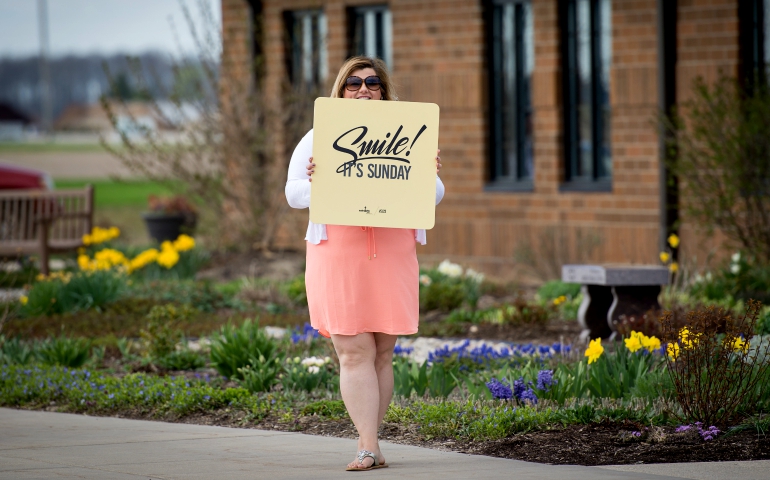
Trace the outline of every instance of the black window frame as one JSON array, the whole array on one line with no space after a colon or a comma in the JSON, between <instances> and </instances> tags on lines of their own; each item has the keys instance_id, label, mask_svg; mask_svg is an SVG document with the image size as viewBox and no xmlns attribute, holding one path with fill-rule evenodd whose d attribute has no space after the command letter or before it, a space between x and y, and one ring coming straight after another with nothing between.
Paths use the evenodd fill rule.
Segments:
<instances>
[{"instance_id":1,"label":"black window frame","mask_svg":"<svg viewBox=\"0 0 770 480\"><path fill-rule=\"evenodd\" d=\"M485 191L522 192L532 192L534 188L535 167L534 162L534 110L532 100L531 78L532 70L527 76L526 63L529 59L534 65L534 24L531 0L487 0L485 7L488 87L489 95L489 148L488 181L485 187ZM513 57L515 73L509 85L503 84L506 78L504 70L505 33L503 23L503 12L506 5L513 5ZM512 118L506 118L506 108L502 108L506 89L514 91L512 105L507 111L512 113ZM506 148L506 127L513 130L515 152L513 158ZM528 6L531 24L526 28L524 11ZM527 34L531 35L528 46L525 38Z\"/></svg>"},{"instance_id":2,"label":"black window frame","mask_svg":"<svg viewBox=\"0 0 770 480\"><path fill-rule=\"evenodd\" d=\"M348 56L363 55L374 56L384 61L390 71L393 71L393 51L392 14L388 4L374 4L376 5L352 6L347 8L348 28ZM375 52L366 52L366 25L365 16L370 13L374 14L375 28Z\"/></svg>"},{"instance_id":3,"label":"black window frame","mask_svg":"<svg viewBox=\"0 0 770 480\"><path fill-rule=\"evenodd\" d=\"M577 0L559 0L559 18L561 37L562 79L563 139L564 182L560 185L560 191L581 191L612 192L612 148L611 135L603 117L602 112L605 107L609 110L608 121L611 121L611 107L609 85L606 92L602 92L600 77L602 70L602 32L600 4L603 0L588 0L590 9L591 91L591 136L592 160L590 176L581 174L580 133L578 102L579 72L577 45L578 41L577 8ZM610 168L608 172L602 160L603 149L609 156ZM611 53L613 38L610 32L609 39L609 50ZM603 140L605 132L609 137L606 142L606 150ZM611 74L611 55L608 75Z\"/></svg>"},{"instance_id":4,"label":"black window frame","mask_svg":"<svg viewBox=\"0 0 770 480\"><path fill-rule=\"evenodd\" d=\"M770 2L766 0L740 0L738 4L739 30L739 47L740 55L739 78L750 92L757 82L768 86L768 53L765 47L765 43L770 32L766 31L766 16L770 14Z\"/></svg>"},{"instance_id":5,"label":"black window frame","mask_svg":"<svg viewBox=\"0 0 770 480\"><path fill-rule=\"evenodd\" d=\"M328 77L328 54L327 45L328 29L324 9L301 9L283 11L286 36L285 47L285 57L287 74L293 86L308 91L316 91L324 88ZM312 41L311 76L309 80L305 78L306 72L303 64L305 60L303 56L303 38L299 38L303 33L301 23L306 18L310 18Z\"/></svg>"}]
</instances>

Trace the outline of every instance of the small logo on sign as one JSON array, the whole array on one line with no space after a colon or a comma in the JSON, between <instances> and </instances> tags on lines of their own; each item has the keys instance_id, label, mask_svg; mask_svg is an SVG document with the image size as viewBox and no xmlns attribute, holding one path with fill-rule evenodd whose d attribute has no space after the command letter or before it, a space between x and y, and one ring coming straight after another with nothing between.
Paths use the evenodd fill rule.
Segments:
<instances>
[{"instance_id":1,"label":"small logo on sign","mask_svg":"<svg viewBox=\"0 0 770 480\"><path fill-rule=\"evenodd\" d=\"M364 213L369 214L371 213L369 209L368 210L366 206L364 208L359 210L359 212L360 212Z\"/></svg>"},{"instance_id":2,"label":"small logo on sign","mask_svg":"<svg viewBox=\"0 0 770 480\"><path fill-rule=\"evenodd\" d=\"M379 213L386 213L386 209L379 209Z\"/></svg>"}]
</instances>

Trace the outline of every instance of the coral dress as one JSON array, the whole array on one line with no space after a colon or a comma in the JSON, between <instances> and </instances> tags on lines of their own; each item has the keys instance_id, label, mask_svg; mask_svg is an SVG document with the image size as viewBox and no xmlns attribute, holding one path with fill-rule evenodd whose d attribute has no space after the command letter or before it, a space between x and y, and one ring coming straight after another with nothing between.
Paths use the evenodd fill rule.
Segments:
<instances>
[{"instance_id":1,"label":"coral dress","mask_svg":"<svg viewBox=\"0 0 770 480\"><path fill-rule=\"evenodd\" d=\"M306 284L311 323L321 334L328 337L332 334L354 335L366 332L379 332L395 335L406 335L417 333L419 313L419 272L416 254L416 243L426 244L426 230L358 227L315 224L309 221L307 233ZM290 162L285 190L287 201L292 208L304 209L310 207L310 178L307 172L308 159L312 156L313 134L311 129L296 147ZM444 184L436 176L436 205L444 196Z\"/></svg>"},{"instance_id":2,"label":"coral dress","mask_svg":"<svg viewBox=\"0 0 770 480\"><path fill-rule=\"evenodd\" d=\"M417 333L419 313L419 269L416 254L415 230L409 229L379 228L326 225L328 239L317 244L307 242L306 271L306 288L312 326L327 338L331 334L354 335L366 332L379 332L395 335L406 335Z\"/></svg>"}]
</instances>

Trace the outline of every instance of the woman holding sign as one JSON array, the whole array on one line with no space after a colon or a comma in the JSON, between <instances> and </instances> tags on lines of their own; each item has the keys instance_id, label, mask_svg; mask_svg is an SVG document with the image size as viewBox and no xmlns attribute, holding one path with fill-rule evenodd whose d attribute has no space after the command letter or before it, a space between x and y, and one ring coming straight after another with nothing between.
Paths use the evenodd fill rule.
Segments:
<instances>
[{"instance_id":1,"label":"woman holding sign","mask_svg":"<svg viewBox=\"0 0 770 480\"><path fill-rule=\"evenodd\" d=\"M340 387L343 400L359 434L357 457L346 468L353 471L387 467L386 461L379 447L378 430L390 403L394 384L392 365L393 350L398 336L417 333L419 313L419 269L416 254L416 242L426 244L426 230L340 226L315 224L310 221L307 233L306 287L312 326L325 336L331 338L340 361L341 372ZM343 63L333 87L330 97L360 100L398 100L384 63L377 58L353 57ZM310 182L315 167L312 156L313 134L312 129L300 142L292 155L285 192L290 206L294 208L308 208L310 204ZM443 198L444 185L436 175L436 205ZM436 155L436 173L441 169L440 158Z\"/></svg>"}]
</instances>

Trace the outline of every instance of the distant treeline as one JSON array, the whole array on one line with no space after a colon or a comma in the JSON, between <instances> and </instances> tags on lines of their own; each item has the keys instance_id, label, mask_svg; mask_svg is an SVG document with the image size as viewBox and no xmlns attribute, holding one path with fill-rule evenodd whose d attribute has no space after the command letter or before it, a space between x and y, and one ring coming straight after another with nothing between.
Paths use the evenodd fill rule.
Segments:
<instances>
[{"instance_id":1,"label":"distant treeline","mask_svg":"<svg viewBox=\"0 0 770 480\"><path fill-rule=\"evenodd\" d=\"M176 90L183 94L190 89L180 83L191 76L178 74L184 72L186 63L166 53L150 52L128 58L124 54L71 56L57 57L49 60L51 82L53 119L57 118L69 104L88 104L97 102L102 95L127 99L139 99L151 96L157 99L165 98L170 92ZM0 58L0 102L9 103L32 118L40 118L42 95L39 56L21 58ZM194 65L197 61L193 60L189 62Z\"/></svg>"}]
</instances>

